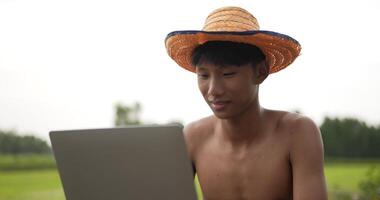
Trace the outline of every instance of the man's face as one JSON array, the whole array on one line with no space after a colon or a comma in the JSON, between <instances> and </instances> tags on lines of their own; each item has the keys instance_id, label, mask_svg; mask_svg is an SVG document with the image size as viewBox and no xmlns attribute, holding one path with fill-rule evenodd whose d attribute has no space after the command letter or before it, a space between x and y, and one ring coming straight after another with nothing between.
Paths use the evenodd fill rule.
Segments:
<instances>
[{"instance_id":1,"label":"man's face","mask_svg":"<svg viewBox=\"0 0 380 200\"><path fill-rule=\"evenodd\" d=\"M212 110L216 117L226 119L240 115L246 110L257 97L258 88L258 84L256 84L255 76L253 68L249 64L237 67L238 66L226 66L220 67L208 62L202 62L196 67L196 71L198 78L198 86L204 98Z\"/></svg>"}]
</instances>

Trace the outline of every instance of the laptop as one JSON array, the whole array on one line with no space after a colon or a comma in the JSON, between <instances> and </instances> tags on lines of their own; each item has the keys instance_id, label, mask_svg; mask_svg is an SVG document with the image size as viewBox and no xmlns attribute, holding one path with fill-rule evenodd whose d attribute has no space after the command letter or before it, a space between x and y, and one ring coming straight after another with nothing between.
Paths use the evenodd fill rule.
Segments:
<instances>
[{"instance_id":1,"label":"laptop","mask_svg":"<svg viewBox=\"0 0 380 200\"><path fill-rule=\"evenodd\" d=\"M65 194L67 200L197 200L194 184L193 174L190 160L187 152L183 134L183 127L178 125L170 125L160 126L153 125L151 126L135 126L120 128L99 129L54 131L49 132L50 138L59 173Z\"/></svg>"}]
</instances>

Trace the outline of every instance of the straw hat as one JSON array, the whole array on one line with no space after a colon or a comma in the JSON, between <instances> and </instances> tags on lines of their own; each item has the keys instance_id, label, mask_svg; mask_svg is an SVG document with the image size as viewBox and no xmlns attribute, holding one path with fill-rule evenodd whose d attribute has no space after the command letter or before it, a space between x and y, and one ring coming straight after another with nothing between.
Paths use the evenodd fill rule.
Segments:
<instances>
[{"instance_id":1,"label":"straw hat","mask_svg":"<svg viewBox=\"0 0 380 200\"><path fill-rule=\"evenodd\" d=\"M297 41L289 36L271 31L263 31L259 30L259 24L254 16L244 9L237 7L223 7L211 12L207 18L204 26L201 31L188 30L180 31L175 31L168 34L165 40L166 49L170 57L180 66L192 72L195 72L195 68L191 63L191 54L196 47L208 41L228 41L246 43L256 46L266 55L266 63L269 68L271 73L277 72L286 67L294 61L300 53L301 47Z\"/></svg>"}]
</instances>

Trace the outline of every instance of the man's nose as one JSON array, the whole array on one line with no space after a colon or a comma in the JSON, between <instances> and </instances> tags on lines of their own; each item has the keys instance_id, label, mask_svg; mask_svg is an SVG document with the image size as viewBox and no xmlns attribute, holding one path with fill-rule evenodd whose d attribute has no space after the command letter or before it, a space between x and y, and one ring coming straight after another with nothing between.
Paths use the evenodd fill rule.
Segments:
<instances>
[{"instance_id":1,"label":"man's nose","mask_svg":"<svg viewBox=\"0 0 380 200\"><path fill-rule=\"evenodd\" d=\"M220 79L216 78L211 78L210 82L209 83L209 87L208 94L215 97L215 96L219 96L223 95L224 91L224 85L222 81Z\"/></svg>"}]
</instances>

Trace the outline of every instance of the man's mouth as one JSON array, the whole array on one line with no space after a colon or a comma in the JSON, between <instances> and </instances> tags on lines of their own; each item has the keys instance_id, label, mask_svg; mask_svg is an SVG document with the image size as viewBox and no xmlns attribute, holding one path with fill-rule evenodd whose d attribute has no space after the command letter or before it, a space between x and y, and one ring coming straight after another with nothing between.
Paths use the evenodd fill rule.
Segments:
<instances>
[{"instance_id":1,"label":"man's mouth","mask_svg":"<svg viewBox=\"0 0 380 200\"><path fill-rule=\"evenodd\" d=\"M217 111L225 109L230 102L228 101L223 101L225 100L221 101L218 100L214 101L210 101L210 104L213 110L217 110Z\"/></svg>"}]
</instances>

